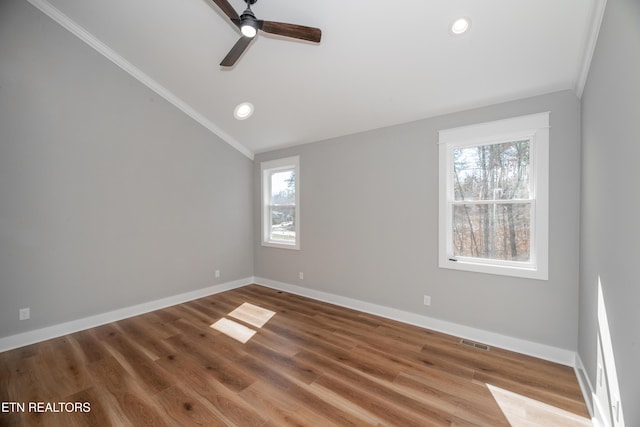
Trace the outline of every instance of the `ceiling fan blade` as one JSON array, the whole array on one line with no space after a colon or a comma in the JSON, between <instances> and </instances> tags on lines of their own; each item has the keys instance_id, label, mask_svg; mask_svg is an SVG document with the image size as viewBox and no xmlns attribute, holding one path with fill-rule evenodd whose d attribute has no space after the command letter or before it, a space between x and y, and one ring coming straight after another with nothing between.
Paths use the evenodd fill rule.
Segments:
<instances>
[{"instance_id":1,"label":"ceiling fan blade","mask_svg":"<svg viewBox=\"0 0 640 427\"><path fill-rule=\"evenodd\" d=\"M321 39L321 29L310 27L292 24L269 21L263 21L261 29L265 32L278 35L319 43Z\"/></svg>"},{"instance_id":2,"label":"ceiling fan blade","mask_svg":"<svg viewBox=\"0 0 640 427\"><path fill-rule=\"evenodd\" d=\"M241 37L236 43L223 60L220 64L220 66L230 67L234 65L239 58L249 45L253 39L249 37Z\"/></svg>"},{"instance_id":3,"label":"ceiling fan blade","mask_svg":"<svg viewBox=\"0 0 640 427\"><path fill-rule=\"evenodd\" d=\"M214 3L232 20L239 20L239 16L233 7L229 4L227 0L213 0Z\"/></svg>"}]
</instances>

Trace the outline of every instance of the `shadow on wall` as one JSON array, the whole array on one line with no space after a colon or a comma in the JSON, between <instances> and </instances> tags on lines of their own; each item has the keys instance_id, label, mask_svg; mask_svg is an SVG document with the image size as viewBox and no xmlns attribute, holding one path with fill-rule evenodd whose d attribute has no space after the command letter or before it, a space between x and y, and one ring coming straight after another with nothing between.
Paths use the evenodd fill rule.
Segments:
<instances>
[{"instance_id":1,"label":"shadow on wall","mask_svg":"<svg viewBox=\"0 0 640 427\"><path fill-rule=\"evenodd\" d=\"M600 415L595 417L602 420L609 426L616 427L624 427L625 425L620 393L611 337L602 287L601 279L598 275L598 321L597 350L597 374L595 392L593 396L594 408L594 412Z\"/></svg>"}]
</instances>

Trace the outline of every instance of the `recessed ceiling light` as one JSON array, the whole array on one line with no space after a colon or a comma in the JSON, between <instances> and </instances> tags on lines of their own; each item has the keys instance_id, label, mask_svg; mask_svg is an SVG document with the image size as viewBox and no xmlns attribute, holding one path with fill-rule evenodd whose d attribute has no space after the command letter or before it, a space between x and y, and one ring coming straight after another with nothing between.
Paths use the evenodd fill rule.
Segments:
<instances>
[{"instance_id":1,"label":"recessed ceiling light","mask_svg":"<svg viewBox=\"0 0 640 427\"><path fill-rule=\"evenodd\" d=\"M244 102L235 107L234 111L234 115L236 119L240 120L244 120L248 118L252 115L254 110L254 106L250 103L248 102Z\"/></svg>"},{"instance_id":2,"label":"recessed ceiling light","mask_svg":"<svg viewBox=\"0 0 640 427\"><path fill-rule=\"evenodd\" d=\"M454 20L450 27L450 33L455 36L461 35L470 29L471 23L470 18L465 17L461 17Z\"/></svg>"}]
</instances>

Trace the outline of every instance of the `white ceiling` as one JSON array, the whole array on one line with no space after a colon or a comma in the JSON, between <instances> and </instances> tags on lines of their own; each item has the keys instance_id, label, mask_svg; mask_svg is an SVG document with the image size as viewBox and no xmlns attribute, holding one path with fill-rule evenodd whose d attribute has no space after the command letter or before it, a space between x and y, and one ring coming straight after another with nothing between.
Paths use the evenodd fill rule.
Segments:
<instances>
[{"instance_id":1,"label":"white ceiling","mask_svg":"<svg viewBox=\"0 0 640 427\"><path fill-rule=\"evenodd\" d=\"M322 28L322 43L314 44L261 33L233 68L225 69L218 65L239 37L239 32L211 0L28 0L36 6L249 157L279 147L310 142L558 90L573 89L580 96L599 24L598 14L605 0L315 0L259 0L252 8L258 18ZM459 16L471 17L472 27L464 36L452 37L447 28ZM234 107L244 100L255 104L254 116L240 122L233 117ZM243 0L228 0L240 14L246 5Z\"/></svg>"}]
</instances>

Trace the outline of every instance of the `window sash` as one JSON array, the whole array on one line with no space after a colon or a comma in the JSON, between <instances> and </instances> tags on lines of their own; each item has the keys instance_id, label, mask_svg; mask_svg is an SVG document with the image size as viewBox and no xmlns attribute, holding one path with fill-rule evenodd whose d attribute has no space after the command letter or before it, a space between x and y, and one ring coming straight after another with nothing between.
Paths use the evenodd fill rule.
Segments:
<instances>
[{"instance_id":1,"label":"window sash","mask_svg":"<svg viewBox=\"0 0 640 427\"><path fill-rule=\"evenodd\" d=\"M451 195L450 200L458 201L469 200L481 201L527 199L535 199L535 189L533 184L535 183L535 159L533 154L535 147L535 141L531 135L514 138L498 138L480 143L465 143L451 144L449 148L448 159L451 174L457 178L461 175L464 178L469 175L465 172L472 170L478 170L482 169L480 165L473 162L480 159L468 158L469 154L462 155L463 162L458 170L455 165L456 159L454 152L482 148L483 155L492 155L484 150L488 147L510 145L499 157L501 165L503 160L508 160L509 150L512 156L514 147L520 155L520 150L517 145L526 144L526 150L527 162L525 166L518 163L517 168L524 167L524 171L522 175L518 177L517 184L512 190L513 195L510 199L506 198L496 198L496 190L500 190L500 194L504 196L503 188L487 188L490 198L483 199L478 197L478 198L467 199L464 194L466 183L464 179L461 181L456 180L451 182ZM514 193L519 192L526 188L526 197L516 197ZM488 173L494 168L490 167L484 170ZM486 181L487 187L491 187L493 183ZM478 177L473 173L472 179Z\"/></svg>"},{"instance_id":2,"label":"window sash","mask_svg":"<svg viewBox=\"0 0 640 427\"><path fill-rule=\"evenodd\" d=\"M293 242L289 239L282 239L275 237L274 227L278 225L273 223L273 216L274 208L277 208L277 210L287 209L287 208L295 210L297 205L292 204L286 205L280 204L282 205L269 205L268 208L269 214L268 218L270 219L268 232L269 234L269 242L275 242L285 244L295 244L296 237L295 230L294 233ZM295 212L293 220L295 226Z\"/></svg>"},{"instance_id":3,"label":"window sash","mask_svg":"<svg viewBox=\"0 0 640 427\"><path fill-rule=\"evenodd\" d=\"M457 201L450 204L450 221L448 222L447 239L447 251L446 255L450 260L481 263L491 265L530 268L534 268L536 264L535 213L536 209L536 201L531 199L523 200L516 199L512 200L484 201L475 201L466 203ZM455 206L466 206L489 206L493 205L497 206L512 205L528 205L529 222L528 223L528 260L512 260L495 257L485 257L480 255L474 256L456 254L455 236L456 237L454 218L455 217L454 208ZM496 233L488 237L491 239L496 239ZM478 229L477 233L483 233L483 229ZM482 242L482 248L488 243ZM512 243L517 245L517 241Z\"/></svg>"}]
</instances>

